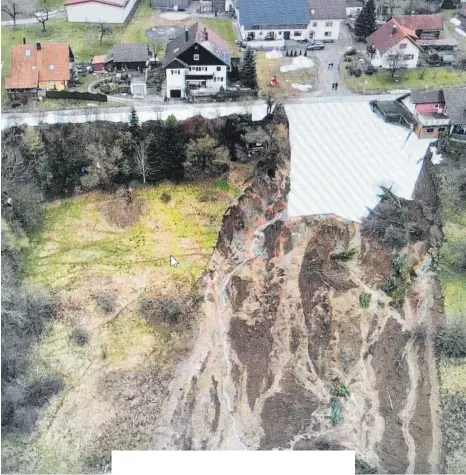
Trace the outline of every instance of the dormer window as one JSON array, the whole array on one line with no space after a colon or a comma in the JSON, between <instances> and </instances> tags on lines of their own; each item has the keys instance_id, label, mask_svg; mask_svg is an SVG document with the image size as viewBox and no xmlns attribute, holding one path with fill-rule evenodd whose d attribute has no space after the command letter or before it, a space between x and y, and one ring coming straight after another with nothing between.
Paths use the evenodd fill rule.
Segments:
<instances>
[{"instance_id":1,"label":"dormer window","mask_svg":"<svg viewBox=\"0 0 466 475\"><path fill-rule=\"evenodd\" d=\"M55 68L54 64L51 64L50 63L49 68L51 71L55 70Z\"/></svg>"},{"instance_id":2,"label":"dormer window","mask_svg":"<svg viewBox=\"0 0 466 475\"><path fill-rule=\"evenodd\" d=\"M194 61L199 61L199 54L194 54Z\"/></svg>"},{"instance_id":3,"label":"dormer window","mask_svg":"<svg viewBox=\"0 0 466 475\"><path fill-rule=\"evenodd\" d=\"M31 55L31 51L30 49L26 49L25 51L25 55L26 57L30 57Z\"/></svg>"}]
</instances>

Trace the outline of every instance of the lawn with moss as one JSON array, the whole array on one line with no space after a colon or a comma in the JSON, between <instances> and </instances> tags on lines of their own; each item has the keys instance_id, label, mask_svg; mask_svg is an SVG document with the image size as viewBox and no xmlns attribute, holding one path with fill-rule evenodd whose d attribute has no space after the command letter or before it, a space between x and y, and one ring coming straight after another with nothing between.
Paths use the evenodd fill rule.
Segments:
<instances>
[{"instance_id":1,"label":"lawn with moss","mask_svg":"<svg viewBox=\"0 0 466 475\"><path fill-rule=\"evenodd\" d=\"M114 422L128 413L127 401L112 384L107 388L102 386L108 377L118 373L117 381L127 381L139 374L172 374L193 340L189 300L212 255L225 212L242 191L229 181L208 181L200 183L174 185L170 184L135 189L132 201L139 203L140 214L125 227L117 226L108 211L118 195L95 192L48 204L42 229L23 243L25 264L24 277L26 285L43 285L53 293L57 315L44 337L33 350L31 374L56 374L64 382L64 389L41 414L36 433L29 443L19 447L13 436L5 439L2 448L19 459L18 466L29 472L48 473L82 473L86 468L84 461L90 452L106 451L97 442L89 445L104 424L113 424L111 430L121 438L111 444L145 450L144 441L130 439L141 435L139 427L118 429L119 424ZM164 319L165 313L156 310L158 302L176 302L184 310L179 324L168 324ZM250 177L251 170L232 167L233 172ZM169 267L170 254L179 260L178 268ZM76 333L82 336L81 340L75 340ZM138 412L141 421L148 419Z\"/></svg>"},{"instance_id":2,"label":"lawn with moss","mask_svg":"<svg viewBox=\"0 0 466 475\"><path fill-rule=\"evenodd\" d=\"M433 89L445 87L457 87L466 85L466 72L443 68L435 68L423 70L419 69L405 70L399 71L400 78L397 82L393 81L389 71L379 70L374 75L361 75L360 77L350 76L345 69L346 63L342 62L340 68L341 79L347 88L357 93L368 93L392 90L393 89Z\"/></svg>"}]
</instances>

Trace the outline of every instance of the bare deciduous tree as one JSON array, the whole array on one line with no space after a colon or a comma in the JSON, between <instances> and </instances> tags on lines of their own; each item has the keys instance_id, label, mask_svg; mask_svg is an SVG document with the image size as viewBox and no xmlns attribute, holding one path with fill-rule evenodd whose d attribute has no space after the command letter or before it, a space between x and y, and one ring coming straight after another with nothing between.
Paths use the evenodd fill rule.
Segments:
<instances>
[{"instance_id":1,"label":"bare deciduous tree","mask_svg":"<svg viewBox=\"0 0 466 475\"><path fill-rule=\"evenodd\" d=\"M102 23L99 23L100 42L101 45L103 41L103 37L106 35L110 35L112 32L112 31L111 27Z\"/></svg>"},{"instance_id":2,"label":"bare deciduous tree","mask_svg":"<svg viewBox=\"0 0 466 475\"><path fill-rule=\"evenodd\" d=\"M161 53L165 50L165 46L162 42L158 41L152 41L150 44L154 57L154 59L158 60L157 59L160 53Z\"/></svg>"},{"instance_id":3,"label":"bare deciduous tree","mask_svg":"<svg viewBox=\"0 0 466 475\"><path fill-rule=\"evenodd\" d=\"M34 15L38 22L42 24L43 32L47 31L46 30L46 26L45 25L46 23L49 19L49 12L48 8L44 8L46 9L41 9L34 13Z\"/></svg>"},{"instance_id":4,"label":"bare deciduous tree","mask_svg":"<svg viewBox=\"0 0 466 475\"><path fill-rule=\"evenodd\" d=\"M19 4L14 1L10 0L6 5L2 5L1 10L1 11L5 13L11 17L13 21L13 27L16 28L16 20L17 16L24 13Z\"/></svg>"},{"instance_id":5,"label":"bare deciduous tree","mask_svg":"<svg viewBox=\"0 0 466 475\"><path fill-rule=\"evenodd\" d=\"M147 151L148 144L147 141L142 141L135 144L135 157L134 155L135 160L138 170L141 176L145 185L147 178L150 171L149 158Z\"/></svg>"},{"instance_id":6,"label":"bare deciduous tree","mask_svg":"<svg viewBox=\"0 0 466 475\"><path fill-rule=\"evenodd\" d=\"M401 54L398 50L395 54L391 54L388 59L388 68L390 75L390 76L393 81L395 77L397 72L404 66L403 57L402 52Z\"/></svg>"},{"instance_id":7,"label":"bare deciduous tree","mask_svg":"<svg viewBox=\"0 0 466 475\"><path fill-rule=\"evenodd\" d=\"M383 6L387 6L389 11L389 16L392 17L393 17L395 8L397 8L401 5L400 4L399 0L384 0L383 2Z\"/></svg>"}]
</instances>

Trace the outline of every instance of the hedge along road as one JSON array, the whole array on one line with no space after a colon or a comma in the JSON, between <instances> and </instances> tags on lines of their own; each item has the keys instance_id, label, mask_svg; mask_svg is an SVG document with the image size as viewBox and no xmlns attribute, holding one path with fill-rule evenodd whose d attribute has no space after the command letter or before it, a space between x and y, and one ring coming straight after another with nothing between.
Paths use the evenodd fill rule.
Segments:
<instances>
[{"instance_id":1,"label":"hedge along road","mask_svg":"<svg viewBox=\"0 0 466 475\"><path fill-rule=\"evenodd\" d=\"M246 104L242 103L226 103L180 104L153 106L134 106L140 121L144 122L150 120L165 120L169 115L173 115L179 120L185 120L196 115L201 115L206 118L213 118L235 114L252 113L252 121L262 120L266 116L267 106L263 99ZM113 108L97 108L91 109L84 109L57 111L47 111L35 113L2 113L1 124L1 130L14 126L26 124L30 126L36 126L42 123L50 124L67 123L80 123L100 121L119 122L127 122L131 111L131 107Z\"/></svg>"}]
</instances>

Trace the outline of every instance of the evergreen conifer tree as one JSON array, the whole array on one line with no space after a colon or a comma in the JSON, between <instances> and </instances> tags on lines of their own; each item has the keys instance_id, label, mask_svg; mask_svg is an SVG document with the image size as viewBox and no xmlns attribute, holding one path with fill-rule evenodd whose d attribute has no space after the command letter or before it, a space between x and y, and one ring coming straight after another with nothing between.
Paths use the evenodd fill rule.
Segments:
<instances>
[{"instance_id":1,"label":"evergreen conifer tree","mask_svg":"<svg viewBox=\"0 0 466 475\"><path fill-rule=\"evenodd\" d=\"M376 29L376 9L374 0L367 0L363 8L360 12L356 20L355 25L355 34L358 39L364 39L373 33Z\"/></svg>"},{"instance_id":2,"label":"evergreen conifer tree","mask_svg":"<svg viewBox=\"0 0 466 475\"><path fill-rule=\"evenodd\" d=\"M167 119L162 131L157 155L161 164L160 166L165 170L165 177L170 180L177 181L181 180L184 176L184 164L186 157L185 142L178 123L176 119L172 114Z\"/></svg>"},{"instance_id":3,"label":"evergreen conifer tree","mask_svg":"<svg viewBox=\"0 0 466 475\"><path fill-rule=\"evenodd\" d=\"M243 85L254 90L258 88L255 52L249 47L248 47L244 55L241 67L240 74L240 79Z\"/></svg>"},{"instance_id":4,"label":"evergreen conifer tree","mask_svg":"<svg viewBox=\"0 0 466 475\"><path fill-rule=\"evenodd\" d=\"M143 137L142 136L142 130L136 110L133 107L130 114L129 123L129 130L131 134L132 139L137 143L141 141Z\"/></svg>"},{"instance_id":5,"label":"evergreen conifer tree","mask_svg":"<svg viewBox=\"0 0 466 475\"><path fill-rule=\"evenodd\" d=\"M149 142L148 148L147 150L150 167L151 172L150 173L149 180L157 183L162 181L166 178L167 172L167 166L166 157L162 148L163 146L161 133L153 134Z\"/></svg>"}]
</instances>

